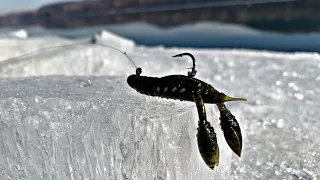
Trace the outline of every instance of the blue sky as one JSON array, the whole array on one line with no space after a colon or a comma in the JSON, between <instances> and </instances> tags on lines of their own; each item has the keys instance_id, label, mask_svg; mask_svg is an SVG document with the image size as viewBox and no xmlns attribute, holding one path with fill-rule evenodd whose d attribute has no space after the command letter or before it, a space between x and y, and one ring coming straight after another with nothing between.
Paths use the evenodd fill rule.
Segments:
<instances>
[{"instance_id":1,"label":"blue sky","mask_svg":"<svg viewBox=\"0 0 320 180\"><path fill-rule=\"evenodd\" d=\"M70 1L80 1L78 0L0 0L0 14L4 14L12 12L16 12L28 10L35 10L39 8L40 6L51 3L55 2Z\"/></svg>"}]
</instances>

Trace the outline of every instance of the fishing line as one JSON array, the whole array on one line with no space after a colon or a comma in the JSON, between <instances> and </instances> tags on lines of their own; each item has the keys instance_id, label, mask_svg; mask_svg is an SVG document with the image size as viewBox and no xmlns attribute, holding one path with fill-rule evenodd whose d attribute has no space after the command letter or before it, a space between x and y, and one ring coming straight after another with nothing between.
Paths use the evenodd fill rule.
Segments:
<instances>
[{"instance_id":1,"label":"fishing line","mask_svg":"<svg viewBox=\"0 0 320 180\"><path fill-rule=\"evenodd\" d=\"M83 45L94 45L98 46L107 47L117 51L125 55L127 58L133 65L136 69L138 68L134 62L126 53L126 52L120 50L114 47L107 45L97 43L93 44L89 43L73 43L75 44L71 44L63 45L53 46L45 48L30 52L27 53L16 57L11 58L1 61L2 62L6 61L19 59L24 57L39 53L40 52L45 51L51 49L66 47L76 46Z\"/></svg>"}]
</instances>

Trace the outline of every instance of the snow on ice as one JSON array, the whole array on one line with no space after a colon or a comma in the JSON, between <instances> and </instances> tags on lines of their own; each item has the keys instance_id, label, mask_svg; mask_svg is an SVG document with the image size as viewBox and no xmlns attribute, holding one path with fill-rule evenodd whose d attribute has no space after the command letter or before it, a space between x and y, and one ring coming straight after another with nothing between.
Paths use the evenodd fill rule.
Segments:
<instances>
[{"instance_id":1,"label":"snow on ice","mask_svg":"<svg viewBox=\"0 0 320 180\"><path fill-rule=\"evenodd\" d=\"M186 74L192 62L186 58L172 58L173 55L184 52L193 53L197 60L197 77L213 85L216 89L232 96L248 97L248 102L226 103L239 122L243 135L243 144L242 157L234 156L222 137L215 106L207 105L208 118L213 124L218 135L221 156L219 165L213 172L205 165L199 154L196 139L197 115L194 103L176 101L144 96L136 92L126 84L126 77L136 71L123 54L111 49L90 45L53 49L26 57L6 61L5 59L46 47L65 44L77 43L83 39L70 40L56 37L33 37L22 39L1 38L0 43L2 49L0 55L0 89L0 179L182 179L318 179L320 170L318 160L320 159L318 134L320 127L318 110L320 106L320 83L319 79L320 57L317 53L283 53L230 49L189 49L137 46L130 40L114 37L105 31L99 38L100 43L122 47L147 76L162 76L175 73Z\"/></svg>"}]
</instances>

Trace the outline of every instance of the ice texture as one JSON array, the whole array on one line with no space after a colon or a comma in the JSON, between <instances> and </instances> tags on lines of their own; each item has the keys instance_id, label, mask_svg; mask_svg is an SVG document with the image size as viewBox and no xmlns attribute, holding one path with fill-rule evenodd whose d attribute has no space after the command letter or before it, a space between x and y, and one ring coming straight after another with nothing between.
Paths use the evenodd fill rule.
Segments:
<instances>
[{"instance_id":1,"label":"ice texture","mask_svg":"<svg viewBox=\"0 0 320 180\"><path fill-rule=\"evenodd\" d=\"M97 179L111 173L111 179L182 179L235 179L239 180L256 179L316 180L320 178L320 157L319 144L320 116L318 112L320 108L320 53L287 53L231 49L198 49L128 46L121 50L126 52L143 71L141 75L154 76L163 76L173 74L186 74L192 62L189 58L171 58L178 53L189 52L196 56L198 72L196 77L211 84L218 90L231 96L248 98L248 102L227 102L227 107L236 117L242 130L243 144L242 157L234 156L222 137L215 108L211 105L207 106L208 118L213 124L218 135L218 142L221 147L221 164L213 171L209 170L200 158L195 140L197 116L194 104L190 102L182 102L143 96L126 86L126 77L136 71L123 54L107 48L87 45L60 49L54 49L38 54L18 59L0 62L1 110L1 140L0 173L3 179L19 179L19 173L26 175L26 179L38 179L30 177L38 172L51 172L51 177L65 176L62 172L69 173L67 179L74 178L82 173L88 179ZM77 43L81 40L71 40L54 37L42 38L29 38L24 40L8 39L0 39L0 44L3 50L0 54L1 60L52 45ZM60 159L53 158L48 161L40 161L53 154ZM117 42L105 41L101 37L100 42L109 45ZM36 139L37 132L44 132L40 139ZM115 167L112 172L101 167ZM106 157L115 157L108 159L102 159L103 152ZM67 162L61 166L54 166L60 162ZM113 148L105 151L101 148ZM32 121L38 122L28 126ZM46 146L52 150L45 151ZM109 146L101 146L105 142ZM53 143L48 143L51 137ZM52 151L53 146L57 151ZM114 144L111 143L112 136Z\"/></svg>"},{"instance_id":2,"label":"ice texture","mask_svg":"<svg viewBox=\"0 0 320 180\"><path fill-rule=\"evenodd\" d=\"M194 103L182 103L178 101L149 98L138 94L126 85L126 79L122 77L88 77L45 76L36 78L10 78L0 79L1 90L0 95L0 148L0 179L55 179L59 180L68 179L179 179L226 179L230 175L231 159L231 152L223 140L223 136L218 125L217 117L213 110L208 107L208 118L214 125L219 136L220 146L222 152L220 165L213 171L206 166L199 153L196 138L197 119L198 115Z\"/></svg>"},{"instance_id":3,"label":"ice texture","mask_svg":"<svg viewBox=\"0 0 320 180\"><path fill-rule=\"evenodd\" d=\"M135 42L132 40L124 38L120 36L109 31L103 30L96 34L95 35L97 39L101 39L104 43L110 42L107 44L112 44L112 46L120 49L123 50L130 48L133 48L135 46Z\"/></svg>"}]
</instances>

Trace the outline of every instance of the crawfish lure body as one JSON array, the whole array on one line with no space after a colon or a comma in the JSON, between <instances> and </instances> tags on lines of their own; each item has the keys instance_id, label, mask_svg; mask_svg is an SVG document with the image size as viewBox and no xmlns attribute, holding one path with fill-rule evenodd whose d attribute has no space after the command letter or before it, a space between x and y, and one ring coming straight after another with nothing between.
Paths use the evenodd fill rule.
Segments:
<instances>
[{"instance_id":1,"label":"crawfish lure body","mask_svg":"<svg viewBox=\"0 0 320 180\"><path fill-rule=\"evenodd\" d=\"M212 171L219 163L219 158L220 154L215 131L206 117L205 103L216 104L220 112L221 129L223 130L225 138L230 148L239 156L241 156L242 138L239 124L235 118L223 103L227 101L246 101L246 98L236 98L230 97L221 92L217 91L213 86L193 77L196 75L195 64L195 60L192 54L188 53L175 55L174 57L186 55L190 56L193 61L192 71L188 72L188 76L180 75L172 75L161 77L154 77L140 76L142 71L141 68L136 67L136 74L130 75L127 79L128 85L137 91L142 94L164 98L195 102L199 117L197 132L197 139L199 151L204 161Z\"/></svg>"},{"instance_id":2,"label":"crawfish lure body","mask_svg":"<svg viewBox=\"0 0 320 180\"><path fill-rule=\"evenodd\" d=\"M219 149L217 141L216 134L214 131L214 129L207 120L206 116L206 112L203 99L202 98L200 94L201 93L195 93L193 96L195 102L197 107L199 117L198 126L197 130L198 130L197 136L198 146L202 158L208 166L209 168L213 170L215 166L218 166L219 162L219 158L220 154L219 153Z\"/></svg>"},{"instance_id":3,"label":"crawfish lure body","mask_svg":"<svg viewBox=\"0 0 320 180\"><path fill-rule=\"evenodd\" d=\"M209 84L195 78L191 78L187 76L181 75L175 75L165 76L160 78L156 77L150 77L133 74L127 78L127 84L134 89L139 93L151 96L155 96L163 98L175 99L183 101L189 101L194 102L193 95L195 92L200 93L205 103L215 104L216 103L222 103L228 101L245 100L242 98L233 98L226 95L218 91Z\"/></svg>"}]
</instances>

